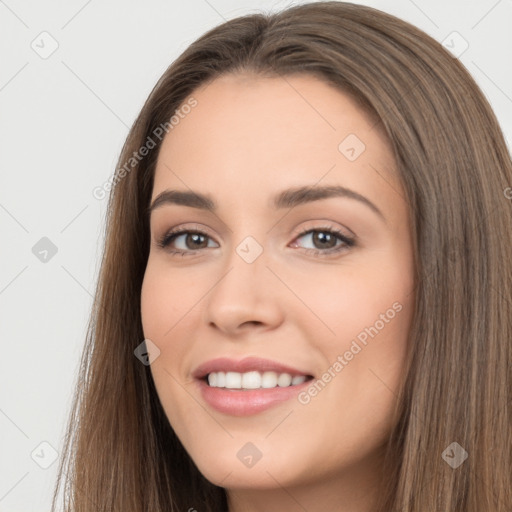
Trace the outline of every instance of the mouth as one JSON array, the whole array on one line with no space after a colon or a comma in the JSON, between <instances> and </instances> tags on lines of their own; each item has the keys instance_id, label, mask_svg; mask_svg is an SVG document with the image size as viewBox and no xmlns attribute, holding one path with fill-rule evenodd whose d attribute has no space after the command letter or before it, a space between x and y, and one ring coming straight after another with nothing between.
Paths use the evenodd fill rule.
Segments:
<instances>
[{"instance_id":1,"label":"mouth","mask_svg":"<svg viewBox=\"0 0 512 512\"><path fill-rule=\"evenodd\" d=\"M198 384L201 396L206 404L217 411L232 416L243 416L254 415L267 409L289 401L310 384L315 377L306 371L295 368L265 359L251 357L238 361L226 358L215 359L202 364L193 372L193 376Z\"/></svg>"}]
</instances>

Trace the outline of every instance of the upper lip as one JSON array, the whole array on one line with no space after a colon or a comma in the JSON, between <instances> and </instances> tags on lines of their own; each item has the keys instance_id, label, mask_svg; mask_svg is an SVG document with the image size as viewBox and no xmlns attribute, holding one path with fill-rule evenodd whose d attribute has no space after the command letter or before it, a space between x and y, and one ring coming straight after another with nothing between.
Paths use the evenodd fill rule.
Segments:
<instances>
[{"instance_id":1,"label":"upper lip","mask_svg":"<svg viewBox=\"0 0 512 512\"><path fill-rule=\"evenodd\" d=\"M255 357L249 357L239 360L231 359L226 357L222 357L207 361L201 364L194 370L192 374L194 378L201 379L205 377L211 372L228 371L243 373L251 371L257 371L261 372L268 371L274 371L277 373L288 373L293 376L300 375L311 376L308 372L271 360Z\"/></svg>"}]
</instances>

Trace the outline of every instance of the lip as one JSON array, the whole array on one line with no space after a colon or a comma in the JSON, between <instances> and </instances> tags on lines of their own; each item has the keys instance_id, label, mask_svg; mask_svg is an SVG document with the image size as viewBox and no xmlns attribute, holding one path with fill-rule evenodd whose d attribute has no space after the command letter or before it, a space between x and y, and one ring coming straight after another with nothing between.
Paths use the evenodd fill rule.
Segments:
<instances>
[{"instance_id":1,"label":"lip","mask_svg":"<svg viewBox=\"0 0 512 512\"><path fill-rule=\"evenodd\" d=\"M256 414L294 398L298 393L311 384L311 380L307 380L301 384L292 386L250 390L230 389L214 387L210 387L204 380L196 380L202 397L207 404L219 412L233 416L247 416Z\"/></svg>"},{"instance_id":2,"label":"lip","mask_svg":"<svg viewBox=\"0 0 512 512\"><path fill-rule=\"evenodd\" d=\"M309 372L294 368L272 360L255 357L247 357L240 360L235 360L230 358L220 357L206 362L200 365L192 372L192 376L197 379L202 379L212 372L227 371L242 373L253 371L274 371L277 373L289 373L293 376L302 375L311 375Z\"/></svg>"},{"instance_id":3,"label":"lip","mask_svg":"<svg viewBox=\"0 0 512 512\"><path fill-rule=\"evenodd\" d=\"M241 360L235 360L227 358L219 358L208 361L197 367L192 374L195 378L202 398L208 405L219 412L233 416L247 416L256 414L294 398L301 391L311 384L311 378L300 384L283 387L263 388L251 390L229 389L224 388L210 387L204 379L209 373L219 371L230 371L242 373L250 371L274 371L278 373L288 373L294 376L303 375L312 377L310 373L271 360L254 357L248 357Z\"/></svg>"}]
</instances>

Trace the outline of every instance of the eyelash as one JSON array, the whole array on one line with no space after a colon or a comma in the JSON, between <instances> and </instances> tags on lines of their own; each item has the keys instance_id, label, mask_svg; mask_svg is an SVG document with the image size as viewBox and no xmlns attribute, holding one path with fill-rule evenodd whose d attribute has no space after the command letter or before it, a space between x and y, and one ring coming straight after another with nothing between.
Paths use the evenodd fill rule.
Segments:
<instances>
[{"instance_id":1,"label":"eyelash","mask_svg":"<svg viewBox=\"0 0 512 512\"><path fill-rule=\"evenodd\" d=\"M329 249L303 249L308 254L318 255L322 257L330 255L334 253L338 253L345 249L355 246L355 240L345 235L340 231L330 226L303 230L297 235L296 239L312 233L328 233L336 236L338 240L340 240L344 243ZM173 249L168 249L168 245L178 237L183 234L199 234L211 239L211 237L206 233L200 230L182 229L172 230L164 234L157 242L158 246L166 250L173 255L180 255L182 256L195 254L198 251L190 250L185 251Z\"/></svg>"}]
</instances>

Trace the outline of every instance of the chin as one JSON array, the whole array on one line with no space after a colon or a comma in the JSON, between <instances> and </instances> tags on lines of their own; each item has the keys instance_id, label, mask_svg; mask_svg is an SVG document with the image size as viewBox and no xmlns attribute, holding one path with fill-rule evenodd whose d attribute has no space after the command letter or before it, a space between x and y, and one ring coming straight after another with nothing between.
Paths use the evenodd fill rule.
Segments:
<instances>
[{"instance_id":1,"label":"chin","mask_svg":"<svg viewBox=\"0 0 512 512\"><path fill-rule=\"evenodd\" d=\"M203 451L199 456L193 459L200 472L209 482L220 487L231 488L259 489L261 490L275 488L281 485L294 485L299 475L293 475L290 471L290 461L293 457L283 457L281 452L278 458L263 454L259 460L251 462L249 458L244 462L245 451L238 456L236 455L240 450L237 446L237 449L225 450L221 453L211 452L207 454ZM250 453L250 446L246 451Z\"/></svg>"}]
</instances>

